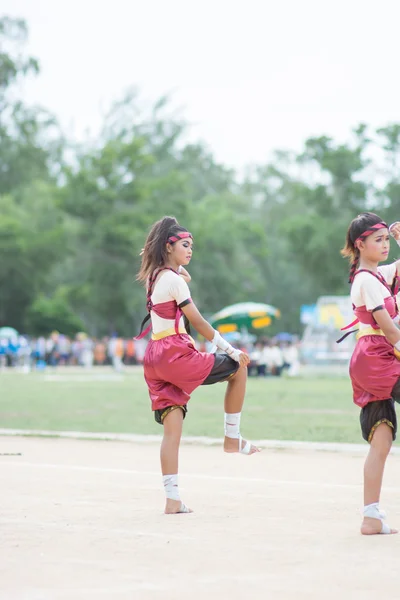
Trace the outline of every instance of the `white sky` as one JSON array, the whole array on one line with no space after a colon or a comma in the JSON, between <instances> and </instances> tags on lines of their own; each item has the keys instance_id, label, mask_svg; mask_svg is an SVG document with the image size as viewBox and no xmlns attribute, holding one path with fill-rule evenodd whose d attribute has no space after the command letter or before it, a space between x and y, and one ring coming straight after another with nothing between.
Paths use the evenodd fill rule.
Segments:
<instances>
[{"instance_id":1,"label":"white sky","mask_svg":"<svg viewBox=\"0 0 400 600\"><path fill-rule=\"evenodd\" d=\"M42 71L39 78L25 86L25 100L38 102L55 113L70 136L82 140L88 131L94 134L100 126L102 114L133 85L138 86L144 99L154 100L167 92L173 91L173 104L182 108L182 114L192 125L189 137L207 142L218 160L239 168L253 162L265 163L273 150L280 148L300 149L303 141L311 135L329 134L339 141L347 138L352 127L363 121L378 127L400 119L399 41L400 1L393 0L79 0L0 0L1 14L26 18L30 31L29 52L40 60Z\"/></svg>"}]
</instances>

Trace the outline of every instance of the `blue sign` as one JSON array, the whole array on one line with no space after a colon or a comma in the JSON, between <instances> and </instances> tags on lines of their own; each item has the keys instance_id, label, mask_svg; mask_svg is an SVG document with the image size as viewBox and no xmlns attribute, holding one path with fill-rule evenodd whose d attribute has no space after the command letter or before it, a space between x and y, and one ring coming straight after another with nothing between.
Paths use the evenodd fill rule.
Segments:
<instances>
[{"instance_id":1,"label":"blue sign","mask_svg":"<svg viewBox=\"0 0 400 600\"><path fill-rule=\"evenodd\" d=\"M311 324L317 320L317 306L318 305L315 304L311 305L302 305L300 309L300 322L305 325Z\"/></svg>"}]
</instances>

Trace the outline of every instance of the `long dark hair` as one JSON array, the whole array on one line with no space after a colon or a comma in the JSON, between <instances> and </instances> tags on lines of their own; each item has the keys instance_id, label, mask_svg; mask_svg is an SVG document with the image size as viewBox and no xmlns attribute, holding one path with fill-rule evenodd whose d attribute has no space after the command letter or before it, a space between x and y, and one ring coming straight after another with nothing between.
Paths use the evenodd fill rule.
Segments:
<instances>
[{"instance_id":1,"label":"long dark hair","mask_svg":"<svg viewBox=\"0 0 400 600\"><path fill-rule=\"evenodd\" d=\"M360 254L359 250L355 245L355 241L364 234L370 235L373 231L370 232L371 227L378 224L383 223L383 219L374 213L368 212L359 214L350 224L346 236L345 244L341 251L342 256L349 258L350 266L349 283L352 283L356 271L360 260Z\"/></svg>"},{"instance_id":2,"label":"long dark hair","mask_svg":"<svg viewBox=\"0 0 400 600\"><path fill-rule=\"evenodd\" d=\"M167 261L167 243L169 238L181 232L187 232L186 228L180 226L176 218L172 216L166 216L153 224L147 238L143 250L141 266L136 279L146 285L148 277L153 273L155 269L164 266Z\"/></svg>"}]
</instances>

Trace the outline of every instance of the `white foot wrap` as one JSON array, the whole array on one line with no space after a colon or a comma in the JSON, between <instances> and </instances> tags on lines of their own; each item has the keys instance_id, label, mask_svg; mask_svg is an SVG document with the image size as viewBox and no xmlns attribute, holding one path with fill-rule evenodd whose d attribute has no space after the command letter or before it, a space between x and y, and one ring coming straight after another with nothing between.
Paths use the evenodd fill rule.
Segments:
<instances>
[{"instance_id":1,"label":"white foot wrap","mask_svg":"<svg viewBox=\"0 0 400 600\"><path fill-rule=\"evenodd\" d=\"M245 454L246 455L250 454L251 446L251 444L248 440L242 449L242 438L239 434L239 453Z\"/></svg>"},{"instance_id":2,"label":"white foot wrap","mask_svg":"<svg viewBox=\"0 0 400 600\"><path fill-rule=\"evenodd\" d=\"M381 521L381 534L391 534L391 529L383 520L386 516L384 512L379 509L378 503L374 503L364 507L364 512L363 510L364 517L376 519Z\"/></svg>"},{"instance_id":3,"label":"white foot wrap","mask_svg":"<svg viewBox=\"0 0 400 600\"><path fill-rule=\"evenodd\" d=\"M387 524L382 521L381 520L382 524L381 534L391 534L391 529Z\"/></svg>"},{"instance_id":4,"label":"white foot wrap","mask_svg":"<svg viewBox=\"0 0 400 600\"><path fill-rule=\"evenodd\" d=\"M378 511L381 519L384 520L387 518L386 512L378 506Z\"/></svg>"}]
</instances>

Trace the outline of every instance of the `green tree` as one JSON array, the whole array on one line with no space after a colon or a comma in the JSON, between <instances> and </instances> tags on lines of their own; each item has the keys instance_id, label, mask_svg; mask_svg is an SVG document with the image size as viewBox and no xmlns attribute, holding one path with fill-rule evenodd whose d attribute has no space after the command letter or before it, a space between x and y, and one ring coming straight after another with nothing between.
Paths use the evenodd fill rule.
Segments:
<instances>
[{"instance_id":1,"label":"green tree","mask_svg":"<svg viewBox=\"0 0 400 600\"><path fill-rule=\"evenodd\" d=\"M24 190L17 202L12 195L0 195L0 254L2 258L0 262L0 323L12 325L21 330L25 330L25 313L35 298L44 288L49 270L59 260L63 250L64 229L63 224L63 216L54 204L53 196L54 188L42 182L37 182Z\"/></svg>"},{"instance_id":2,"label":"green tree","mask_svg":"<svg viewBox=\"0 0 400 600\"><path fill-rule=\"evenodd\" d=\"M399 172L400 158L400 124L392 124L382 128L378 129L377 132L383 142L382 148L385 154L386 164L384 170L384 175L385 183L383 188L379 193L384 209L384 214L389 221L400 220L400 176Z\"/></svg>"},{"instance_id":3,"label":"green tree","mask_svg":"<svg viewBox=\"0 0 400 600\"><path fill-rule=\"evenodd\" d=\"M13 84L29 73L38 73L38 62L31 58L24 58L20 53L20 47L26 40L27 28L22 20L3 18L0 22L0 131L0 252L0 323L14 326L21 330L25 329L25 312L45 284L49 269L59 260L63 241L63 216L56 204L56 183L50 171L55 148L60 149L60 143L53 134L54 122L45 111L38 108L29 108L13 98Z\"/></svg>"}]
</instances>

